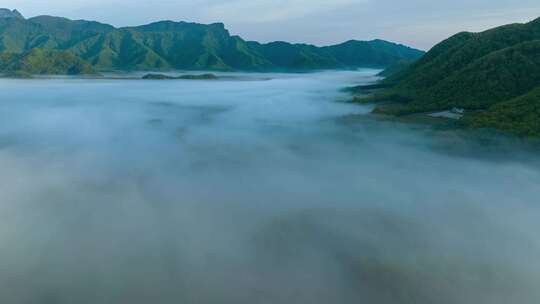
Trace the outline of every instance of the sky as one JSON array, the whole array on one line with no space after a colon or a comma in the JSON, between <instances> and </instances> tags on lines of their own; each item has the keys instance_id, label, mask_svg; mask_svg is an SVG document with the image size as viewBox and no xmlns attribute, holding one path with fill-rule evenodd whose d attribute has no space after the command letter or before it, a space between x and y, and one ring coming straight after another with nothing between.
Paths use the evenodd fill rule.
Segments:
<instances>
[{"instance_id":1,"label":"sky","mask_svg":"<svg viewBox=\"0 0 540 304\"><path fill-rule=\"evenodd\" d=\"M351 39L366 40L378 38L406 44L418 48L426 50L438 42L459 31L480 31L503 24L528 21L540 16L540 1L536 0L361 0L165 0L159 1L133 0L0 0L0 7L15 8L27 17L39 15L54 15L77 19L96 20L117 26L138 25L159 20L189 21L203 23L224 22L233 35L241 35L244 39L265 42L280 40L325 45L339 43Z\"/></svg>"}]
</instances>

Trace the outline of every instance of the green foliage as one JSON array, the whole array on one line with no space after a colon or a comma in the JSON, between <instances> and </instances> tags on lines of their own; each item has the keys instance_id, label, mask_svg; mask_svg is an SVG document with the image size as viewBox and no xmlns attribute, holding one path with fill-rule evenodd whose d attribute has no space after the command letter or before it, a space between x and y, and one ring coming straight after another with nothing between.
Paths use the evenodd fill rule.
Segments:
<instances>
[{"instance_id":1,"label":"green foliage","mask_svg":"<svg viewBox=\"0 0 540 304\"><path fill-rule=\"evenodd\" d=\"M255 50L259 54L269 62L271 68L278 69L287 69L304 70L315 69L338 68L344 68L343 64L341 63L329 53L324 51L321 49L311 45L299 44L292 44L285 42L274 42L266 44L250 43L251 48Z\"/></svg>"},{"instance_id":2,"label":"green foliage","mask_svg":"<svg viewBox=\"0 0 540 304\"><path fill-rule=\"evenodd\" d=\"M408 68L387 78L384 83L395 83L395 86L383 93L398 96L405 101L398 105L379 107L378 112L397 115L444 110L455 107L474 111L488 111L484 114L465 120L473 126L483 126L511 131L523 135L536 134L540 129L537 123L540 119L538 112L533 111L537 105L532 90L540 86L540 18L527 24L513 24L496 28L480 33L460 33L437 45L422 58ZM523 114L524 109L532 111L527 115ZM527 118L525 122L517 121ZM495 117L502 118L499 122Z\"/></svg>"},{"instance_id":3,"label":"green foliage","mask_svg":"<svg viewBox=\"0 0 540 304\"><path fill-rule=\"evenodd\" d=\"M69 53L87 62L99 70L153 70L176 69L211 70L305 70L370 66L384 67L402 60L414 60L420 57L423 52L400 45L378 40L366 42L360 41L352 41L339 45L321 48L309 45L280 42L265 44L245 41L241 38L230 34L221 23L207 25L182 22L163 21L135 27L117 28L102 23L47 16L40 16L25 20L21 18L0 18L0 53L14 53L21 54L36 49Z\"/></svg>"},{"instance_id":4,"label":"green foliage","mask_svg":"<svg viewBox=\"0 0 540 304\"><path fill-rule=\"evenodd\" d=\"M485 112L468 118L467 121L472 127L487 128L492 128L501 129L521 136L534 137L540 136L540 86L524 95L506 102L498 103L491 107Z\"/></svg>"},{"instance_id":5,"label":"green foliage","mask_svg":"<svg viewBox=\"0 0 540 304\"><path fill-rule=\"evenodd\" d=\"M34 49L30 51L22 54L3 54L0 57L0 66L1 70L8 75L18 75L31 74L52 75L56 74L67 75L94 74L95 72L91 65L71 54L66 52L50 51L46 51L39 49Z\"/></svg>"}]
</instances>

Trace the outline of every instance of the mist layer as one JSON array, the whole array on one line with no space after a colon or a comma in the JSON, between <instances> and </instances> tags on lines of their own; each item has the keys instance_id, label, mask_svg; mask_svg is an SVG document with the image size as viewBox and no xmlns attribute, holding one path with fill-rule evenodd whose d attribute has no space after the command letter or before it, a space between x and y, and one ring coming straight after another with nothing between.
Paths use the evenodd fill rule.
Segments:
<instances>
[{"instance_id":1,"label":"mist layer","mask_svg":"<svg viewBox=\"0 0 540 304\"><path fill-rule=\"evenodd\" d=\"M376 71L366 70L354 72L326 72L307 74L249 74L237 81L160 81L59 79L22 81L0 79L0 303L263 303L416 303L533 304L540 298L540 246L539 227L540 169L538 156L510 143L497 145L454 139L451 133L436 133L426 127L373 120L367 114L371 108L346 104L347 94L340 90L344 86L374 81Z\"/></svg>"}]
</instances>

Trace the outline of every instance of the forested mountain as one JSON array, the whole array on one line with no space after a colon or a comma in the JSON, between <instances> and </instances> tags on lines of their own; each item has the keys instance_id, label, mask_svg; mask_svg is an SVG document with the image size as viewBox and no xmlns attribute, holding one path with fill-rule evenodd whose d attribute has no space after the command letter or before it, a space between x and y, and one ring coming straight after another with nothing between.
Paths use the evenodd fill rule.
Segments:
<instances>
[{"instance_id":1,"label":"forested mountain","mask_svg":"<svg viewBox=\"0 0 540 304\"><path fill-rule=\"evenodd\" d=\"M537 93L540 88L540 18L525 24L514 24L503 26L479 33L460 33L440 43L410 67L388 78L385 82L394 86L384 93L388 97L405 102L392 107L379 108L378 111L395 114L399 114L443 110L455 107L486 113L469 116L466 121L475 126L483 126L496 127L524 135L540 134L539 94Z\"/></svg>"},{"instance_id":2,"label":"forested mountain","mask_svg":"<svg viewBox=\"0 0 540 304\"><path fill-rule=\"evenodd\" d=\"M278 42L264 44L246 41L239 37L230 35L223 24L219 23L208 25L182 22L162 21L140 26L119 28L96 22L47 16L41 16L27 19L13 16L16 11L2 10L0 20L0 53L23 54L36 49L66 53L85 61L98 70L145 70L178 69L245 70L267 71L272 70L304 70L338 68L371 67L386 67L402 60L415 60L422 56L424 52L401 45L380 40L368 41L351 41L338 45L326 47Z\"/></svg>"}]
</instances>

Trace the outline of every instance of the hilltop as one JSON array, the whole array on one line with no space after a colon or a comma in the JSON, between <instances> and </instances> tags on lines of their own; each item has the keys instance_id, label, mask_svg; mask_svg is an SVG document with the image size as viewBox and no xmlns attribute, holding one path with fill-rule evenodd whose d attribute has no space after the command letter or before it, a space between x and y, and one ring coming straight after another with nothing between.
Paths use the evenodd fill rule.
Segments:
<instances>
[{"instance_id":1,"label":"hilltop","mask_svg":"<svg viewBox=\"0 0 540 304\"><path fill-rule=\"evenodd\" d=\"M24 19L23 15L19 12L16 10L11 10L3 8L0 8L0 18L13 18Z\"/></svg>"}]
</instances>

